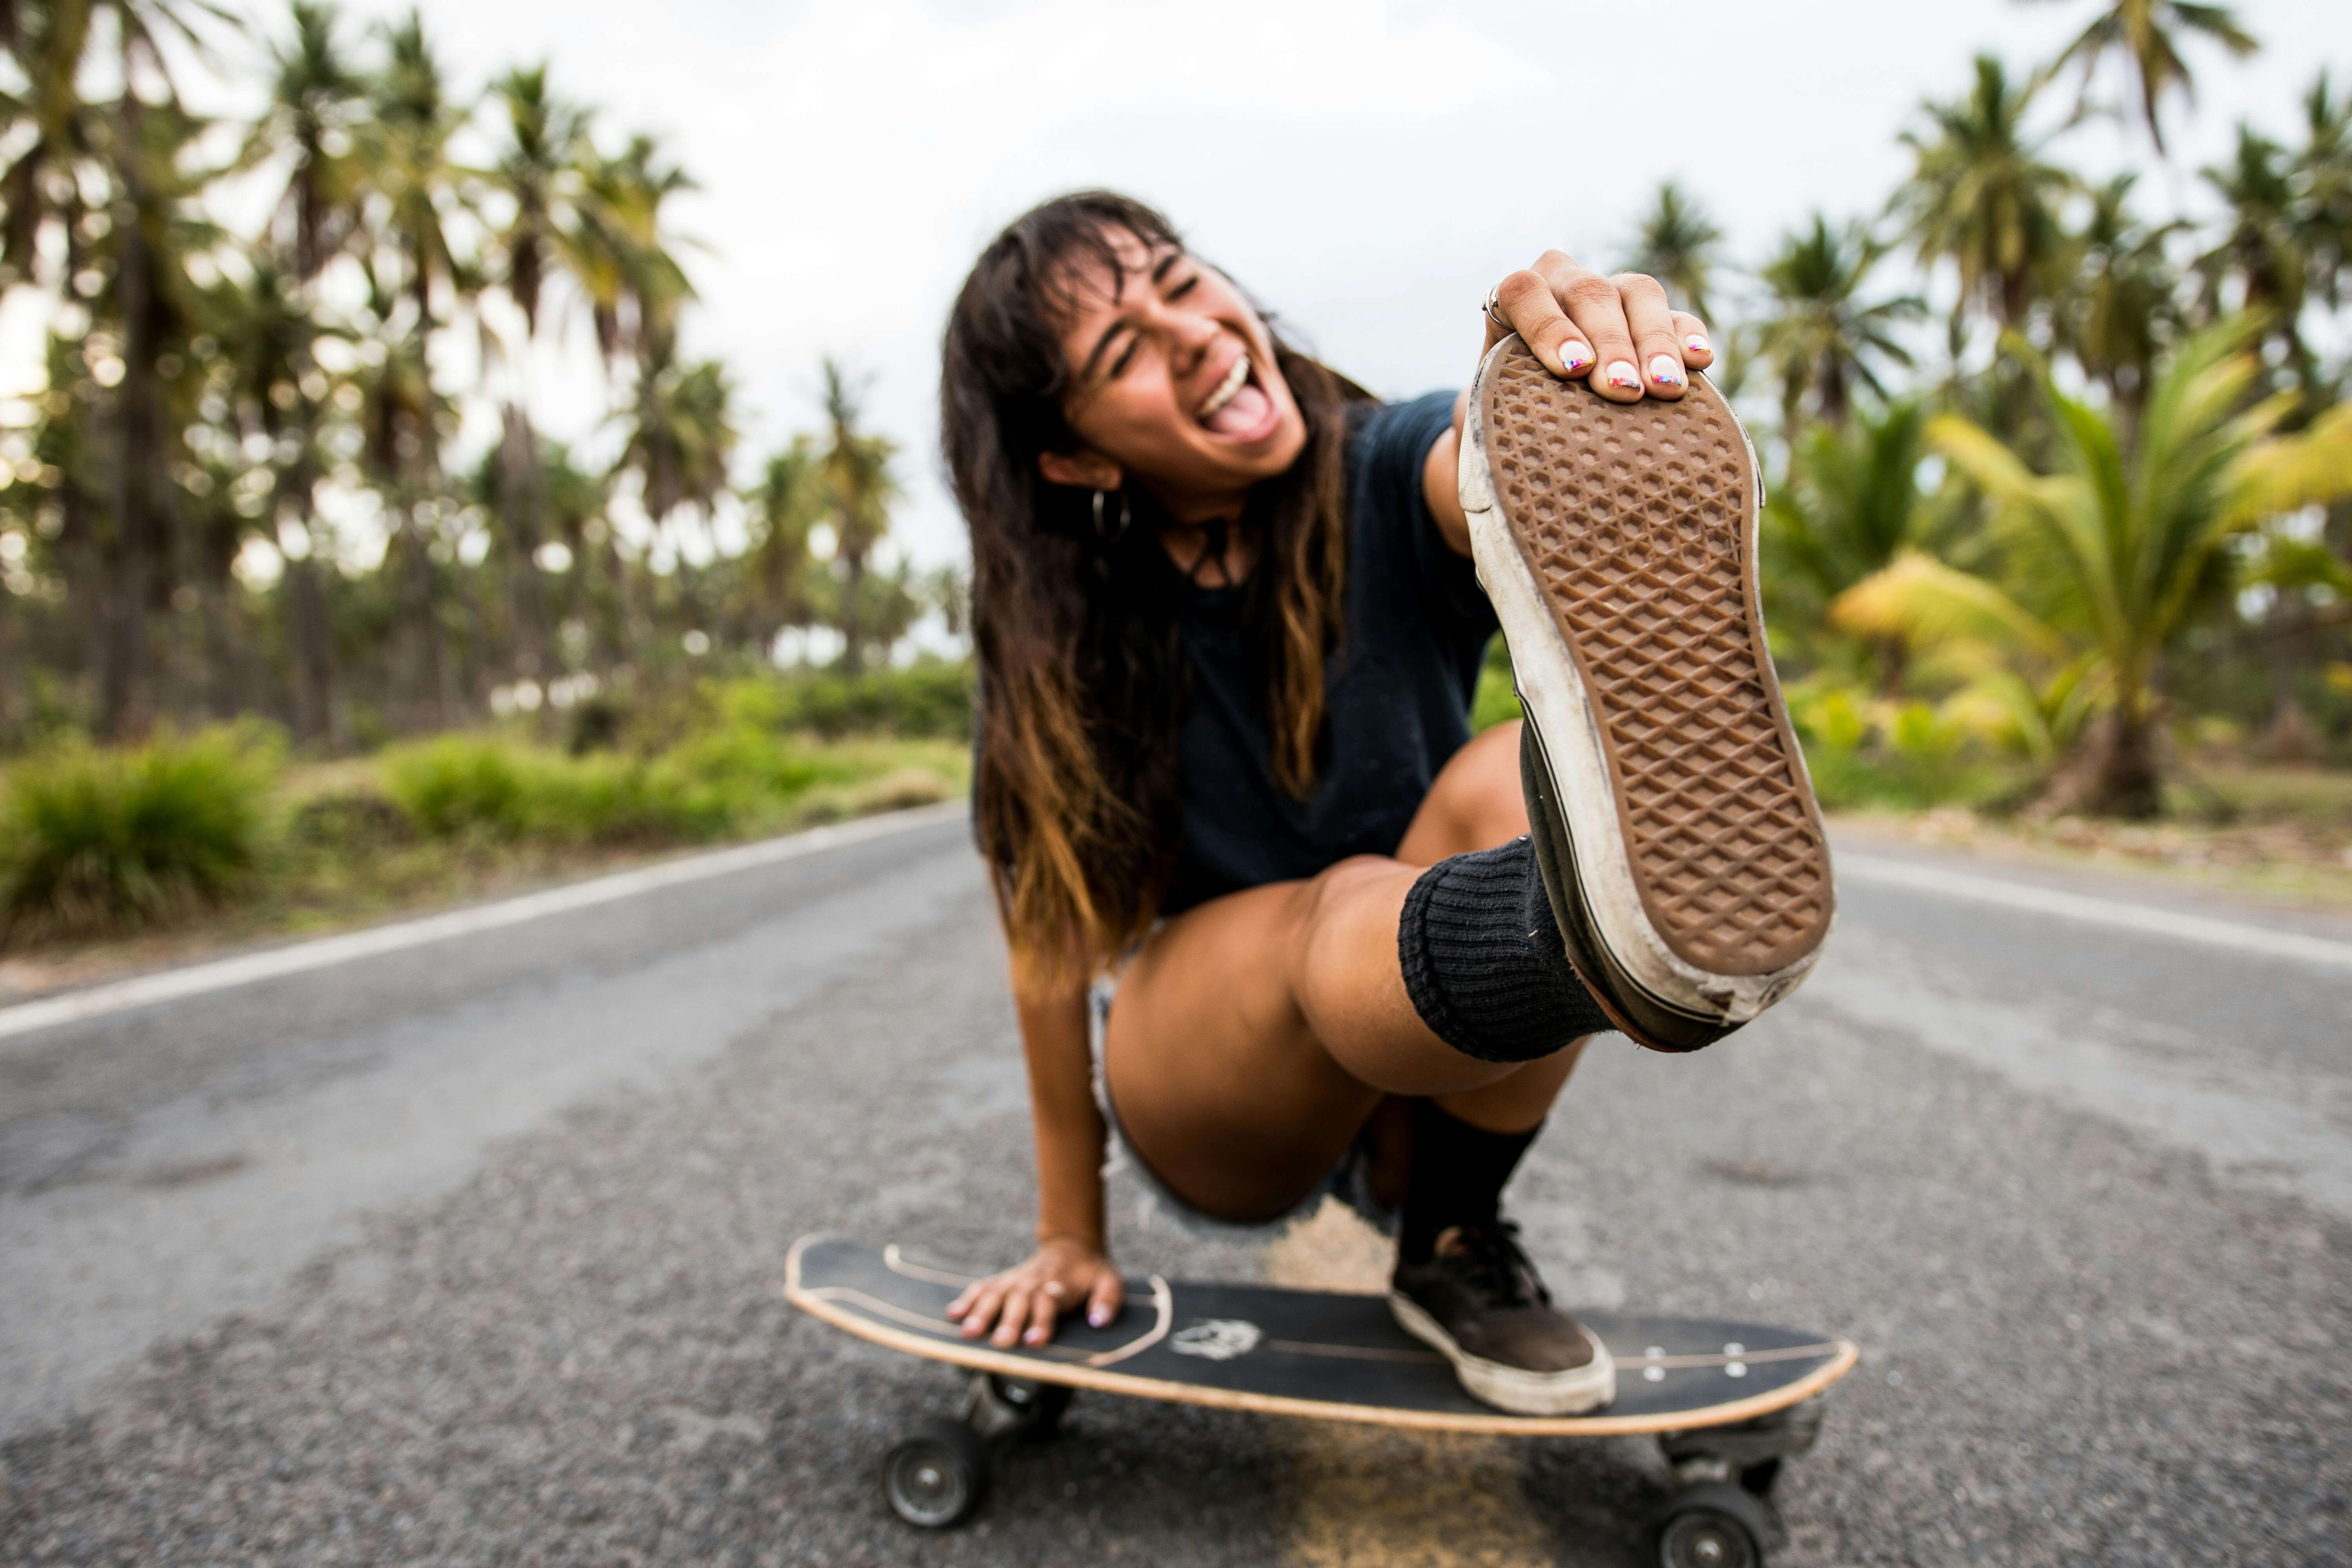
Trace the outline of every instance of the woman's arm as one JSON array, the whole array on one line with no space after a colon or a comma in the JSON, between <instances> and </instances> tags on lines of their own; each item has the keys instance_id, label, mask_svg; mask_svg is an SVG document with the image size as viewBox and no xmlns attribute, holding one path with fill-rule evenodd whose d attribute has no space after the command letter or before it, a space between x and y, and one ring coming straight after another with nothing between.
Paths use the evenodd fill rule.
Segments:
<instances>
[{"instance_id":1,"label":"woman's arm","mask_svg":"<svg viewBox=\"0 0 2352 1568\"><path fill-rule=\"evenodd\" d=\"M1714 356L1705 325L1695 316L1670 309L1663 286L1645 274L1623 273L1604 279L1558 250L1545 252L1531 268L1512 273L1496 287L1480 359L1513 330L1518 331L1541 363L1562 379L1590 379L1595 393L1612 401L1633 402L1646 395L1670 400L1681 397L1689 370L1710 367ZM1456 401L1452 428L1433 445L1422 478L1427 502L1450 548L1465 556L1471 552L1467 520L1460 502L1457 478L1460 440L1467 408L1467 390Z\"/></svg>"},{"instance_id":2,"label":"woman's arm","mask_svg":"<svg viewBox=\"0 0 2352 1568\"><path fill-rule=\"evenodd\" d=\"M1123 1298L1123 1285L1107 1253L1100 1171L1108 1131L1093 1091L1087 994L1083 990L1041 998L1015 997L1030 1088L1039 1191L1038 1247L1025 1262L965 1289L946 1310L970 1339L990 1334L998 1346L1049 1341L1060 1310L1085 1302L1089 1321L1100 1326L1118 1312Z\"/></svg>"}]
</instances>

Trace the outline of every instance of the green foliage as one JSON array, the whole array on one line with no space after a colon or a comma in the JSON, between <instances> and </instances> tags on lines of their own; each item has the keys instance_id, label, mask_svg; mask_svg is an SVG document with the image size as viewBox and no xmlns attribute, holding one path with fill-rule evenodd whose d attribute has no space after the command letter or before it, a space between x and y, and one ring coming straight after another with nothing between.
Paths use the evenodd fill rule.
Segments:
<instances>
[{"instance_id":1,"label":"green foliage","mask_svg":"<svg viewBox=\"0 0 2352 1568\"><path fill-rule=\"evenodd\" d=\"M1847 430L1819 424L1792 444L1789 470L1781 484L1773 487L1761 523L1762 563L1769 610L1783 626L1794 627L1800 638L1822 628L1823 611L1839 595L1890 563L1901 552L1926 544L1938 523L1918 477L1927 454L1925 406L1906 399L1861 415ZM1899 645L1877 649L1887 679L1900 674Z\"/></svg>"},{"instance_id":2,"label":"green foliage","mask_svg":"<svg viewBox=\"0 0 2352 1568\"><path fill-rule=\"evenodd\" d=\"M1793 436L1806 408L1832 426L1845 422L1858 387L1884 396L1881 365L1909 366L1913 358L1897 335L1901 324L1925 314L1925 303L1911 294L1865 303L1863 297L1886 247L1858 224L1834 228L1824 215L1815 213L1808 228L1784 236L1780 250L1758 272L1769 293L1767 313L1751 331L1752 352L1780 383L1783 430Z\"/></svg>"},{"instance_id":3,"label":"green foliage","mask_svg":"<svg viewBox=\"0 0 2352 1568\"><path fill-rule=\"evenodd\" d=\"M1475 733L1521 717L1522 710L1513 681L1507 647L1499 635L1491 643L1475 691L1471 719L1471 730Z\"/></svg>"},{"instance_id":4,"label":"green foliage","mask_svg":"<svg viewBox=\"0 0 2352 1568\"><path fill-rule=\"evenodd\" d=\"M1921 809L1947 804L1989 806L2009 804L2031 776L2031 770L1983 724L1983 711L1964 699L1934 705L1920 700L1870 699L1858 689L1832 680L1816 680L1789 690L1790 707L1821 804L1830 811L1877 808Z\"/></svg>"},{"instance_id":5,"label":"green foliage","mask_svg":"<svg viewBox=\"0 0 2352 1568\"><path fill-rule=\"evenodd\" d=\"M814 743L779 727L776 683L740 682L709 693L717 719L652 754L565 754L495 737L452 735L391 752L379 763L384 792L419 832L436 838L583 847L693 843L748 835L912 801L947 799L958 785L960 760L942 766L933 747L914 768L903 742L876 742L864 748Z\"/></svg>"},{"instance_id":6,"label":"green foliage","mask_svg":"<svg viewBox=\"0 0 2352 1568\"><path fill-rule=\"evenodd\" d=\"M529 826L530 784L525 779L525 765L513 749L500 743L454 734L388 752L381 763L384 788L422 832L442 836L476 833L496 837L517 837Z\"/></svg>"},{"instance_id":7,"label":"green foliage","mask_svg":"<svg viewBox=\"0 0 2352 1568\"><path fill-rule=\"evenodd\" d=\"M2285 500L2327 500L2351 479L2329 428L2276 439L2268 435L2285 409L2278 398L2246 406L2260 364L2245 349L2252 324L2243 320L2223 321L2189 340L2158 377L2135 432L2122 431L2116 412L2065 395L2043 373L2040 390L2056 427L2060 471L2038 474L1986 430L1955 416L1942 416L1930 429L1935 445L1992 501L2011 587L1911 552L1840 596L1832 616L1857 633L2002 649L2011 678L2034 683L2037 705L2054 712L2061 702L2097 711L2099 752L2077 787L2083 804L2095 810L2146 816L2159 807L2159 782L2151 738L2163 661L2189 621L2210 607L2228 584L2224 544Z\"/></svg>"},{"instance_id":8,"label":"green foliage","mask_svg":"<svg viewBox=\"0 0 2352 1568\"><path fill-rule=\"evenodd\" d=\"M1952 261L1958 271L1962 310L1975 304L2005 330L2021 328L2034 301L2036 282L2045 277L2065 246L2061 206L2080 183L2072 174L2044 159L2044 144L2026 131L2039 81L2013 84L2007 68L1995 56L1979 55L1970 92L1962 99L1923 106L1929 128L1903 136L1915 153L1915 171L1895 203L1908 219L1907 234L1923 262Z\"/></svg>"},{"instance_id":9,"label":"green foliage","mask_svg":"<svg viewBox=\"0 0 2352 1568\"><path fill-rule=\"evenodd\" d=\"M231 897L254 872L266 844L269 795L281 758L273 738L257 729L236 728L160 740L133 751L103 751L80 743L65 744L16 763L0 781L0 942L29 934L86 932L135 926Z\"/></svg>"},{"instance_id":10,"label":"green foliage","mask_svg":"<svg viewBox=\"0 0 2352 1568\"><path fill-rule=\"evenodd\" d=\"M781 725L833 738L858 732L969 740L972 717L971 672L969 665L930 661L898 669L873 670L856 677L831 672L806 672L781 682L786 696L778 715Z\"/></svg>"}]
</instances>

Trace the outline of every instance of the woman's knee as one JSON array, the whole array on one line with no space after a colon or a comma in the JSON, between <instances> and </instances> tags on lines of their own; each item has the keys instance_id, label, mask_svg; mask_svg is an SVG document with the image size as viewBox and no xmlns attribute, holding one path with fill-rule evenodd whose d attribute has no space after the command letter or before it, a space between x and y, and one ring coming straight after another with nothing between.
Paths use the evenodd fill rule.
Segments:
<instances>
[{"instance_id":1,"label":"woman's knee","mask_svg":"<svg viewBox=\"0 0 2352 1568\"><path fill-rule=\"evenodd\" d=\"M1293 906L1292 991L1310 1029L1319 1035L1335 1026L1381 954L1392 964L1396 913L1417 869L1391 858L1365 855L1340 860L1298 886Z\"/></svg>"},{"instance_id":2,"label":"woman's knee","mask_svg":"<svg viewBox=\"0 0 2352 1568\"><path fill-rule=\"evenodd\" d=\"M1484 731L1458 751L1439 773L1400 849L1401 858L1421 864L1506 843L1528 830L1518 765L1520 721L1512 721Z\"/></svg>"}]
</instances>

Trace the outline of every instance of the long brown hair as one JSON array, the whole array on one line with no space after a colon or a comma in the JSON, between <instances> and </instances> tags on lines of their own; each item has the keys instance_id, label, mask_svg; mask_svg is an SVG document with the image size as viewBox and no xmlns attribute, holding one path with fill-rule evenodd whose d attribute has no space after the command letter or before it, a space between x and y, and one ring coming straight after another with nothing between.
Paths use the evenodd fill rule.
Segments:
<instances>
[{"instance_id":1,"label":"long brown hair","mask_svg":"<svg viewBox=\"0 0 2352 1568\"><path fill-rule=\"evenodd\" d=\"M1037 458L1082 447L1062 411L1073 377L1059 343L1080 266L1091 261L1125 281L1114 237L1125 232L1151 251L1181 244L1171 225L1151 207L1108 191L1060 196L1019 218L984 249L958 297L945 334L941 444L973 546L972 629L980 676L981 735L975 778L975 825L1013 953L1015 984L1032 995L1081 983L1140 938L1159 913L1181 843L1176 742L1189 697L1176 616L1184 585L1157 539L1157 510L1139 485L1108 498L1045 481ZM1276 783L1300 798L1313 787L1325 713L1324 661L1340 647L1346 563L1345 408L1361 391L1276 337L1275 356L1306 421L1307 446L1290 468L1251 493L1243 521L1259 532L1258 563L1242 589L1242 619L1264 682L1261 701Z\"/></svg>"}]
</instances>

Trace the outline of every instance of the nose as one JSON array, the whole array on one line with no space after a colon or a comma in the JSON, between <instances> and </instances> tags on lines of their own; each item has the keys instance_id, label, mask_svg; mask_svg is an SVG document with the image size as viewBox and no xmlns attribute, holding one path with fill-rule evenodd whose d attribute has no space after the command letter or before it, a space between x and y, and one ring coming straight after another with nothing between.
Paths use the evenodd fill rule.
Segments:
<instances>
[{"instance_id":1,"label":"nose","mask_svg":"<svg viewBox=\"0 0 2352 1568\"><path fill-rule=\"evenodd\" d=\"M1204 315L1183 310L1170 310L1167 327L1171 347L1171 366L1179 375L1186 374L1197 365L1202 356L1215 343L1223 330L1216 321Z\"/></svg>"}]
</instances>

